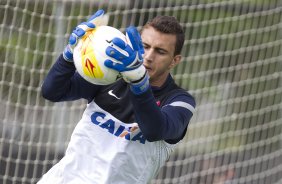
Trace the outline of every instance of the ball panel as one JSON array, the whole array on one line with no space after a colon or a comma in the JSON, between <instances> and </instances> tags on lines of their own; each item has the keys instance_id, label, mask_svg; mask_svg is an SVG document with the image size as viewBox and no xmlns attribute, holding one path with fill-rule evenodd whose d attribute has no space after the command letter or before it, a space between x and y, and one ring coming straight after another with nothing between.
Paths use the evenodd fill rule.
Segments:
<instances>
[{"instance_id":1,"label":"ball panel","mask_svg":"<svg viewBox=\"0 0 282 184\"><path fill-rule=\"evenodd\" d=\"M90 52L90 53L86 55L82 55L81 60L83 68L83 72L87 77L92 78L103 79L104 75L104 74L100 67L99 66L98 62L93 52Z\"/></svg>"}]
</instances>

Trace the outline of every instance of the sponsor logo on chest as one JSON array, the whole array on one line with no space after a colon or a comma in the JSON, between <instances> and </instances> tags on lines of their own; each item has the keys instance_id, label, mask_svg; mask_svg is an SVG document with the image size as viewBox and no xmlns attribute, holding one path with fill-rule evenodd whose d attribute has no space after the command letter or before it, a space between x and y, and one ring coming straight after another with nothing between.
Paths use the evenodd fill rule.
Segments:
<instances>
[{"instance_id":1,"label":"sponsor logo on chest","mask_svg":"<svg viewBox=\"0 0 282 184\"><path fill-rule=\"evenodd\" d=\"M91 116L91 122L96 125L103 129L107 130L106 131L114 136L118 137L123 138L129 141L136 141L142 143L140 144L145 144L146 140L143 135L138 126L137 125L133 126L129 126L127 127L123 125L120 124L120 123L108 118L105 113L99 112L94 112Z\"/></svg>"}]
</instances>

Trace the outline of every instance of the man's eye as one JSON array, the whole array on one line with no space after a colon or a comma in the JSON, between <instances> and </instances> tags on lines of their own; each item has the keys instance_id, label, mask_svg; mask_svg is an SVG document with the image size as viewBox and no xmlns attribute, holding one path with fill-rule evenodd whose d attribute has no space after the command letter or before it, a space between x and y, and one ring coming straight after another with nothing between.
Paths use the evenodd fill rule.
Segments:
<instances>
[{"instance_id":1,"label":"man's eye","mask_svg":"<svg viewBox=\"0 0 282 184\"><path fill-rule=\"evenodd\" d=\"M162 55L166 54L166 52L162 50L158 50L158 53Z\"/></svg>"},{"instance_id":2,"label":"man's eye","mask_svg":"<svg viewBox=\"0 0 282 184\"><path fill-rule=\"evenodd\" d=\"M145 49L149 48L149 46L143 44L143 48Z\"/></svg>"}]
</instances>

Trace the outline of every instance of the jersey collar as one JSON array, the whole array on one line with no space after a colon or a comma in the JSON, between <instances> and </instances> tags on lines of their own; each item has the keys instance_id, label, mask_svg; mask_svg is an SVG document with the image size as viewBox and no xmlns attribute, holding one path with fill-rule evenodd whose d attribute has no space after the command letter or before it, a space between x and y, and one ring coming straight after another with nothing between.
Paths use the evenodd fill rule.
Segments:
<instances>
[{"instance_id":1,"label":"jersey collar","mask_svg":"<svg viewBox=\"0 0 282 184\"><path fill-rule=\"evenodd\" d=\"M163 85L159 87L155 86L151 86L151 88L154 93L159 92L164 90L169 86L170 86L171 83L174 83L174 81L171 75L172 74L169 74L166 80Z\"/></svg>"}]
</instances>

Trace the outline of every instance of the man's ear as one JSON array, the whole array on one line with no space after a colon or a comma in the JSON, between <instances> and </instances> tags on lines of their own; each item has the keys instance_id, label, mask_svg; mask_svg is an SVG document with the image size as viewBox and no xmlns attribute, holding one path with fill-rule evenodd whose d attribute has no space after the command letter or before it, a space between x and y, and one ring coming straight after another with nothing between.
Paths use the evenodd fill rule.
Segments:
<instances>
[{"instance_id":1,"label":"man's ear","mask_svg":"<svg viewBox=\"0 0 282 184\"><path fill-rule=\"evenodd\" d=\"M182 58L182 56L180 55L175 55L169 67L169 69L171 69L180 63L180 62Z\"/></svg>"}]
</instances>

